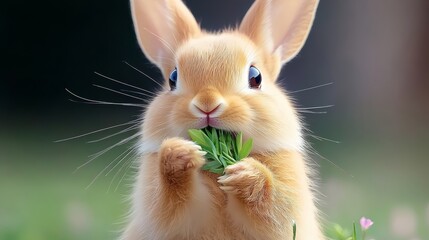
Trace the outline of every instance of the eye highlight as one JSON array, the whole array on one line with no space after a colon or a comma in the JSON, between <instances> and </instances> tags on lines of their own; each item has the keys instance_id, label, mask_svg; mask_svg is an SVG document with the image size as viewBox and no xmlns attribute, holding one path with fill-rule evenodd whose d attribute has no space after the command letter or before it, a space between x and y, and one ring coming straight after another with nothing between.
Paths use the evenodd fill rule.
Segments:
<instances>
[{"instance_id":1,"label":"eye highlight","mask_svg":"<svg viewBox=\"0 0 429 240\"><path fill-rule=\"evenodd\" d=\"M177 73L177 68L176 68L170 73L169 80L169 84L171 91L175 90L176 88L177 78L178 74Z\"/></svg>"},{"instance_id":2,"label":"eye highlight","mask_svg":"<svg viewBox=\"0 0 429 240\"><path fill-rule=\"evenodd\" d=\"M248 78L249 83L249 87L253 89L260 89L261 87L262 77L260 72L256 67L252 66L249 69L249 80Z\"/></svg>"}]
</instances>

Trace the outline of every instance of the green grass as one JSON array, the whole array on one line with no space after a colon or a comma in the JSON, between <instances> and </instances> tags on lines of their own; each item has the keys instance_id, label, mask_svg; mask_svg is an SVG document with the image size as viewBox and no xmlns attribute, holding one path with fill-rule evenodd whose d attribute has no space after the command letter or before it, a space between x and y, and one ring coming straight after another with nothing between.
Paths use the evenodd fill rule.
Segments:
<instances>
[{"instance_id":1,"label":"green grass","mask_svg":"<svg viewBox=\"0 0 429 240\"><path fill-rule=\"evenodd\" d=\"M48 239L81 240L116 239L117 231L121 229L120 221L129 208L123 198L130 192L129 180L124 180L114 192L118 179L114 180L113 187L108 191L114 175L100 177L89 189L85 189L93 179L119 152L107 154L73 174L76 168L87 160L87 156L109 145L89 145L83 140L54 144L53 140L74 134L64 134L62 130L47 132L42 129L38 131L18 131L0 135L0 240L44 240ZM326 154L330 159L342 167L343 171L324 160L317 160L320 165L321 191L326 197L321 197L323 216L326 220L324 229L332 229L335 222L352 233L352 223L357 222L362 215L371 218L375 225L368 231L367 238L398 240L411 238L394 236L390 224L393 212L399 207L409 209L415 213L416 228L415 236L425 240L429 234L429 222L428 218L429 196L427 189L427 162L412 162L419 156L406 153L402 156L397 154L386 154L386 149L375 149L370 143L360 145L360 149L369 149L363 152L334 145L332 153ZM322 153L328 149L323 146L315 146ZM299 236L299 226L297 226L297 236ZM77 130L66 130L71 133Z\"/></svg>"},{"instance_id":2,"label":"green grass","mask_svg":"<svg viewBox=\"0 0 429 240\"><path fill-rule=\"evenodd\" d=\"M203 165L202 169L221 175L225 172L225 168L236 163L249 155L253 146L253 139L250 138L243 142L243 137L241 132L235 135L233 133L213 128L206 128L202 129L191 129L187 131L191 139L202 148L202 151L207 152L205 156L207 163Z\"/></svg>"}]
</instances>

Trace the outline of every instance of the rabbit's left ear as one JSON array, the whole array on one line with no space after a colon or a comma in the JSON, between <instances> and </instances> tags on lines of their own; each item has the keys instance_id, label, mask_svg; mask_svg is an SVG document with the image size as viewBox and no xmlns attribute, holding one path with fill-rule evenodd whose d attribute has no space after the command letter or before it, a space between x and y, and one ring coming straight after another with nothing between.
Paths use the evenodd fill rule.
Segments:
<instances>
[{"instance_id":1,"label":"rabbit's left ear","mask_svg":"<svg viewBox=\"0 0 429 240\"><path fill-rule=\"evenodd\" d=\"M239 30L250 37L256 44L268 48L267 50L280 54L281 62L285 63L295 57L303 46L312 26L319 0L256 0L245 16L240 26Z\"/></svg>"},{"instance_id":2,"label":"rabbit's left ear","mask_svg":"<svg viewBox=\"0 0 429 240\"><path fill-rule=\"evenodd\" d=\"M165 69L169 68L170 72L174 67L174 60L176 48L183 42L196 35L200 34L201 30L193 15L181 0L131 0L131 10L137 38L140 45L147 58L161 69Z\"/></svg>"}]
</instances>

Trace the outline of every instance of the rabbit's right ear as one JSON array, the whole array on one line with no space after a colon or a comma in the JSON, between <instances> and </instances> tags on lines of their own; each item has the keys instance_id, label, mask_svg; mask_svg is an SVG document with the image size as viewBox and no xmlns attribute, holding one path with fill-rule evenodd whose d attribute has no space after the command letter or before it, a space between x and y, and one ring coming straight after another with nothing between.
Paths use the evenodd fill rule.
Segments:
<instances>
[{"instance_id":1,"label":"rabbit's right ear","mask_svg":"<svg viewBox=\"0 0 429 240\"><path fill-rule=\"evenodd\" d=\"M266 48L266 50L279 55L282 63L286 63L298 54L298 53L303 46L312 26L319 0L256 0L245 16L240 26L240 31L248 36L257 44Z\"/></svg>"},{"instance_id":2,"label":"rabbit's right ear","mask_svg":"<svg viewBox=\"0 0 429 240\"><path fill-rule=\"evenodd\" d=\"M174 64L174 54L179 44L193 36L198 35L201 31L199 26L191 13L181 0L131 0L131 9L136 35L141 48L148 59L162 69L171 68L170 65Z\"/></svg>"}]
</instances>

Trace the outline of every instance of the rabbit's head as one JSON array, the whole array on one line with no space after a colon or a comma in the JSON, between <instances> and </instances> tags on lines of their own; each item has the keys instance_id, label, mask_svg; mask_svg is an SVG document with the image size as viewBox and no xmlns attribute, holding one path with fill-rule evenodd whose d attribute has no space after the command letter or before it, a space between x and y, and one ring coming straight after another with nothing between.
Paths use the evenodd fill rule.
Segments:
<instances>
[{"instance_id":1,"label":"rabbit's head","mask_svg":"<svg viewBox=\"0 0 429 240\"><path fill-rule=\"evenodd\" d=\"M132 0L131 4L134 23L138 41L148 59L159 67L164 77L164 89L153 100L144 115L142 151L147 152L155 152L164 138L177 136L186 138L188 128L203 128L209 126L234 132L242 132L245 138L253 138L255 152L285 149L301 150L303 146L299 117L287 95L276 83L282 65L294 57L302 47L307 37L313 21L318 0L256 0L237 29L230 29L214 34L202 31L191 13L180 0Z\"/></svg>"}]
</instances>

